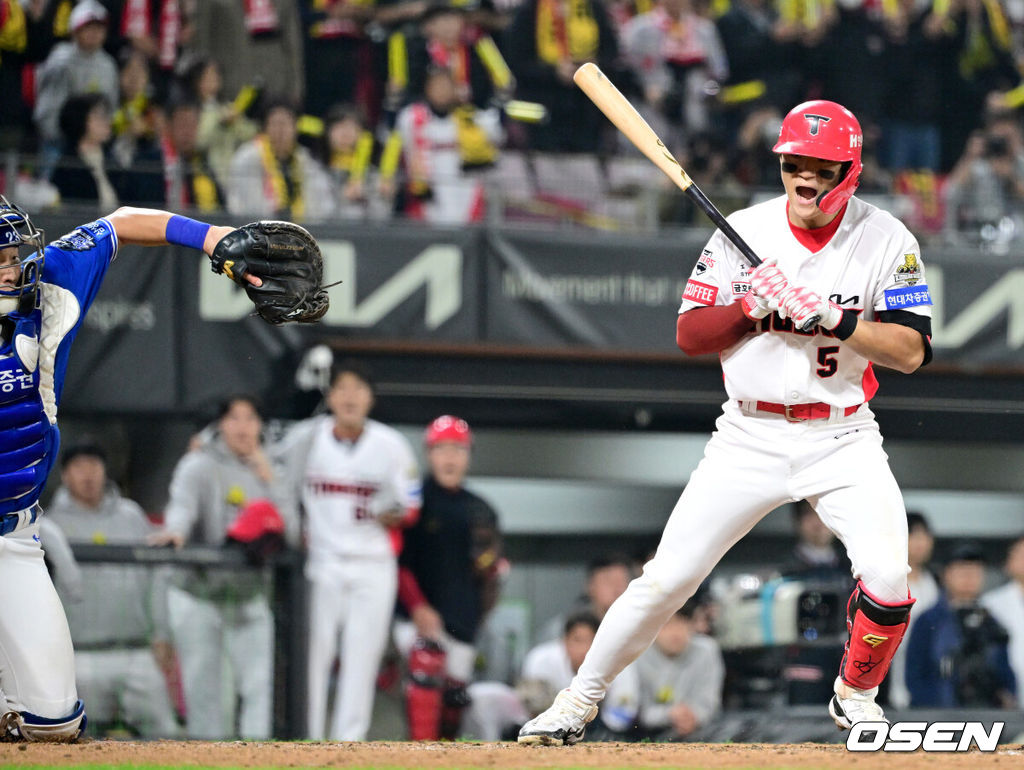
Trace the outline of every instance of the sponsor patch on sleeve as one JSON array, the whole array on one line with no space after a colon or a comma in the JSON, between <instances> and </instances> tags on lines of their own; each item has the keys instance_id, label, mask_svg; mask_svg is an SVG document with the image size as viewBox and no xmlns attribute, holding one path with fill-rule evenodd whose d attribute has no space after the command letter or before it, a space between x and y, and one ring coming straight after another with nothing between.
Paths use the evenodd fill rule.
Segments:
<instances>
[{"instance_id":1,"label":"sponsor patch on sleeve","mask_svg":"<svg viewBox=\"0 0 1024 770\"><path fill-rule=\"evenodd\" d=\"M687 282L682 298L684 300L688 300L703 305L709 306L714 305L717 297L718 288L692 279Z\"/></svg>"},{"instance_id":2,"label":"sponsor patch on sleeve","mask_svg":"<svg viewBox=\"0 0 1024 770\"><path fill-rule=\"evenodd\" d=\"M932 301L927 284L915 286L907 286L885 290L884 295L887 310L903 309L912 307L932 305Z\"/></svg>"},{"instance_id":3,"label":"sponsor patch on sleeve","mask_svg":"<svg viewBox=\"0 0 1024 770\"><path fill-rule=\"evenodd\" d=\"M704 249L701 256L695 266L694 275L700 275L704 273L709 269L715 267L715 260L708 249Z\"/></svg>"}]
</instances>

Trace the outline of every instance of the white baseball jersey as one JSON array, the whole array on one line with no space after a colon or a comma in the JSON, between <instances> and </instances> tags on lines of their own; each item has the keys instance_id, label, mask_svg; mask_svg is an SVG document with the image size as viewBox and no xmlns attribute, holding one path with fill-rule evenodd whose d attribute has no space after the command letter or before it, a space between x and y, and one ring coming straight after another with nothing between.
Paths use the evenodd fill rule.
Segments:
<instances>
[{"instance_id":1,"label":"white baseball jersey","mask_svg":"<svg viewBox=\"0 0 1024 770\"><path fill-rule=\"evenodd\" d=\"M376 518L389 510L419 508L421 499L421 482L415 457L406 439L394 429L373 420L367 420L362 433L354 443L338 440L333 433L333 420L325 419L316 425L306 467L302 495L306 516L306 533L311 560L335 560L338 556L395 558L389 531Z\"/></svg>"},{"instance_id":2,"label":"white baseball jersey","mask_svg":"<svg viewBox=\"0 0 1024 770\"><path fill-rule=\"evenodd\" d=\"M929 319L931 302L917 240L896 218L872 205L852 197L836 233L821 250L813 254L794 237L788 222L785 195L732 214L728 221L765 259L774 258L792 285L807 287L846 309L856 311L863 320L878 320L878 312L903 310ZM726 390L730 398L789 404L822 402L838 407L856 406L872 398L878 386L869 361L819 327L803 333L774 313L721 355ZM720 231L716 231L703 251L686 285L680 313L702 306L727 305L737 301L749 290L750 267L740 252Z\"/></svg>"}]
</instances>

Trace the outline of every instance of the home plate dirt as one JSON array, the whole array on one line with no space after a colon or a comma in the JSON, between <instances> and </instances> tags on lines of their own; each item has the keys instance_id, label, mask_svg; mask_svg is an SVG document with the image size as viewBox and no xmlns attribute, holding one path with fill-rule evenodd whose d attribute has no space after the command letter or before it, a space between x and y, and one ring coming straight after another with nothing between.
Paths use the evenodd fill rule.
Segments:
<instances>
[{"instance_id":1,"label":"home plate dirt","mask_svg":"<svg viewBox=\"0 0 1024 770\"><path fill-rule=\"evenodd\" d=\"M762 770L782 768L877 768L884 765L887 770L982 768L1019 768L1024 766L1024 749L1016 745L1004 747L995 753L939 754L912 753L908 754L848 753L843 745L807 744L675 744L585 743L572 747L522 747L514 743L421 743L399 742L340 743L152 741L143 742L87 740L75 745L39 744L0 744L0 765L136 765L257 768L286 767L435 768L695 768L744 768Z\"/></svg>"}]
</instances>

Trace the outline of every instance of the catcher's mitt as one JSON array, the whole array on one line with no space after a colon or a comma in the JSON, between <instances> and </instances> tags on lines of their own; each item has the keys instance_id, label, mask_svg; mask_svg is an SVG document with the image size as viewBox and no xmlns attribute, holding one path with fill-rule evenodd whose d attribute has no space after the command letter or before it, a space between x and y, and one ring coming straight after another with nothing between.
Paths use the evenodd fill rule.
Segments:
<instances>
[{"instance_id":1,"label":"catcher's mitt","mask_svg":"<svg viewBox=\"0 0 1024 770\"><path fill-rule=\"evenodd\" d=\"M265 220L248 224L224 236L217 244L211 257L213 272L223 273L244 288L255 305L257 314L272 325L289 322L312 323L323 317L329 306L328 294L323 286L323 258L318 244L307 230L290 222ZM262 286L254 286L244 279L249 273L262 279Z\"/></svg>"}]
</instances>

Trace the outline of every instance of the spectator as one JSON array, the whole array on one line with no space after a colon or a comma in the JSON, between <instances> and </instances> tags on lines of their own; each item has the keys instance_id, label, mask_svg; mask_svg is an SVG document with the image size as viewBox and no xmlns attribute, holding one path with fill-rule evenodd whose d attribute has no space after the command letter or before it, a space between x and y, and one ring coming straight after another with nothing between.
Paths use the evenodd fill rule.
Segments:
<instances>
[{"instance_id":1,"label":"spectator","mask_svg":"<svg viewBox=\"0 0 1024 770\"><path fill-rule=\"evenodd\" d=\"M156 154L156 144L162 116L158 107L153 102L148 61L143 53L128 48L123 56L119 73L120 107L113 115L113 126L115 137L113 152L118 163L122 168L131 169L137 158L142 161L152 161Z\"/></svg>"},{"instance_id":2,"label":"spectator","mask_svg":"<svg viewBox=\"0 0 1024 770\"><path fill-rule=\"evenodd\" d=\"M717 642L696 630L694 615L696 604L691 600L666 621L650 648L636 660L640 691L640 704L638 722L641 734L654 740L675 740L688 738L705 726L720 709L725 671L722 656Z\"/></svg>"},{"instance_id":3,"label":"spectator","mask_svg":"<svg viewBox=\"0 0 1024 770\"><path fill-rule=\"evenodd\" d=\"M720 96L724 109L722 117L724 130L730 134L735 133L747 119L751 111L772 108L777 111L780 105L791 104L801 100L800 75L793 70L787 47L792 42L795 28L781 20L769 0L734 0L716 23L729 67L729 75Z\"/></svg>"},{"instance_id":4,"label":"spectator","mask_svg":"<svg viewBox=\"0 0 1024 770\"><path fill-rule=\"evenodd\" d=\"M797 537L797 542L792 551L789 565L782 570L783 575L823 581L852 582L852 572L848 559L842 556L836 547L837 541L835 536L813 509L806 501L800 501L793 510L793 522Z\"/></svg>"},{"instance_id":5,"label":"spectator","mask_svg":"<svg viewBox=\"0 0 1024 770\"><path fill-rule=\"evenodd\" d=\"M304 97L302 36L298 5L294 0L201 0L195 4L191 22L193 33L186 50L192 54L211 58L218 63L223 78L225 92L233 96L246 87L258 83L268 94L287 94L300 105Z\"/></svg>"},{"instance_id":6,"label":"spectator","mask_svg":"<svg viewBox=\"0 0 1024 770\"><path fill-rule=\"evenodd\" d=\"M325 118L320 159L330 176L336 190L338 216L345 219L363 219L380 207L373 205L380 201L380 197L374 194L373 158L375 153L375 143L373 135L366 127L366 122L361 110L351 105L338 104L329 109Z\"/></svg>"},{"instance_id":7,"label":"spectator","mask_svg":"<svg viewBox=\"0 0 1024 770\"><path fill-rule=\"evenodd\" d=\"M324 117L331 106L339 102L357 103L368 114L380 98L380 84L374 66L373 46L365 31L365 24L373 19L375 0L302 0L300 5L305 36L305 65L306 111L313 115Z\"/></svg>"},{"instance_id":8,"label":"spectator","mask_svg":"<svg viewBox=\"0 0 1024 770\"><path fill-rule=\"evenodd\" d=\"M600 621L592 612L582 611L571 614L566 620L560 637L540 644L529 651L524 661L521 677L516 689L531 717L543 711L559 691L568 685L577 672L593 642ZM633 726L639 703L639 681L636 665L629 665L610 684L599 715L591 725L591 737L621 737Z\"/></svg>"},{"instance_id":9,"label":"spectator","mask_svg":"<svg viewBox=\"0 0 1024 770\"><path fill-rule=\"evenodd\" d=\"M143 738L176 737L180 731L174 714L164 673L174 664L166 612L166 573L162 570L133 565L111 563L81 566L82 582L81 596L76 602L63 595L74 646L76 682L80 698L88 699L90 723L109 726L121 722ZM98 445L88 442L69 446L62 454L61 485L47 510L47 520L59 526L72 544L144 544L154 529L138 504L123 496L108 479L105 452Z\"/></svg>"},{"instance_id":10,"label":"spectator","mask_svg":"<svg viewBox=\"0 0 1024 770\"><path fill-rule=\"evenodd\" d=\"M393 82L395 78L406 81L408 96L413 100L423 98L426 76L433 69L447 69L454 79L459 102L472 104L481 109L490 106L494 97L508 100L515 85L508 67L490 36L469 22L470 6L449 0L429 4L420 21L420 34L408 40L408 72L389 72L389 93L404 90L402 86Z\"/></svg>"},{"instance_id":11,"label":"spectator","mask_svg":"<svg viewBox=\"0 0 1024 770\"><path fill-rule=\"evenodd\" d=\"M1004 570L1009 579L1005 584L984 594L980 602L1009 633L1009 659L1019 687L1024 683L1024 535L1012 543L1007 552Z\"/></svg>"},{"instance_id":12,"label":"spectator","mask_svg":"<svg viewBox=\"0 0 1024 770\"><path fill-rule=\"evenodd\" d=\"M934 10L931 4L923 6L915 0L898 0L895 13L886 18L885 28L887 33L885 118L883 124L881 155L883 166L892 172L915 169L937 172L942 168L942 115L951 80L957 79L949 65L955 58L955 40L945 17Z\"/></svg>"},{"instance_id":13,"label":"spectator","mask_svg":"<svg viewBox=\"0 0 1024 770\"><path fill-rule=\"evenodd\" d=\"M916 600L910 616L906 633L908 637L918 619L935 604L939 597L940 590L937 582L928 565L932 557L934 538L927 520L920 512L908 512L908 562L911 571L908 576L908 584L911 597ZM910 694L905 683L906 653L907 647L901 645L894 657L890 667L890 675L886 680L889 684L889 702L898 708L905 708L910 705Z\"/></svg>"},{"instance_id":14,"label":"spectator","mask_svg":"<svg viewBox=\"0 0 1024 770\"><path fill-rule=\"evenodd\" d=\"M62 108L69 97L87 93L98 93L106 99L108 109L116 109L119 104L118 68L114 59L102 48L107 32L108 11L96 0L82 0L73 9L69 20L73 41L58 43L36 72L37 91L34 118L42 140L49 148L50 157L55 159L59 141L59 118Z\"/></svg>"},{"instance_id":15,"label":"spectator","mask_svg":"<svg viewBox=\"0 0 1024 770\"><path fill-rule=\"evenodd\" d=\"M531 126L530 148L544 151L593 152L601 148L607 120L574 83L572 77L578 67L589 60L595 62L614 79L618 47L617 35L601 0L525 0L517 9L507 33L507 57L518 84L517 98L543 103L550 117L550 123Z\"/></svg>"},{"instance_id":16,"label":"spectator","mask_svg":"<svg viewBox=\"0 0 1024 770\"><path fill-rule=\"evenodd\" d=\"M943 124L945 169L951 166L972 133L979 127L987 102L1000 103L1002 93L1021 85L1021 75L1011 48L1011 33L1005 10L1006 4L989 0L956 0L948 4L940 3L935 7L945 9L940 22L955 43L947 53L941 96L944 104L955 104L957 109L943 109L940 114Z\"/></svg>"},{"instance_id":17,"label":"spectator","mask_svg":"<svg viewBox=\"0 0 1024 770\"><path fill-rule=\"evenodd\" d=\"M168 85L178 60L182 45L193 34L190 22L191 3L186 0L116 0L115 5L120 5L122 11L114 16L119 19L118 28L131 50L142 55L147 63L152 66L157 74L157 94L161 101L166 98Z\"/></svg>"},{"instance_id":18,"label":"spectator","mask_svg":"<svg viewBox=\"0 0 1024 770\"><path fill-rule=\"evenodd\" d=\"M1024 235L1024 143L1020 128L1011 116L1002 116L992 121L990 125L972 135L968 141L963 155L949 175L945 189L946 203L946 237L955 243L968 234L974 239L993 239L991 233L998 233L1004 219L1016 220L1017 226L1010 231L1018 237Z\"/></svg>"},{"instance_id":19,"label":"spectator","mask_svg":"<svg viewBox=\"0 0 1024 770\"><path fill-rule=\"evenodd\" d=\"M238 99L230 102L222 101L222 79L219 66L214 59L207 57L196 57L183 73L184 101L196 101L200 106L200 119L198 131L198 149L206 154L217 181L225 189L230 179L230 165L235 152L241 144L254 138L259 131L259 126L247 117L246 110L251 107L251 99L255 98L255 89L245 89Z\"/></svg>"},{"instance_id":20,"label":"spectator","mask_svg":"<svg viewBox=\"0 0 1024 770\"><path fill-rule=\"evenodd\" d=\"M160 153L162 161L162 190L167 206L177 210L194 208L207 213L222 209L224 197L210 164L198 144L200 118L200 108L195 102L179 101L169 107L164 133L160 145Z\"/></svg>"},{"instance_id":21,"label":"spectator","mask_svg":"<svg viewBox=\"0 0 1024 770\"><path fill-rule=\"evenodd\" d=\"M323 220L332 214L335 208L329 180L324 170L308 151L297 142L297 111L287 99L269 102L266 109L261 133L238 149L231 162L227 195L229 209L232 213L263 217L274 217L298 222Z\"/></svg>"},{"instance_id":22,"label":"spectator","mask_svg":"<svg viewBox=\"0 0 1024 770\"><path fill-rule=\"evenodd\" d=\"M585 593L577 599L569 614L586 611L591 613L601 620L611 605L624 591L634 576L634 564L623 554L609 554L592 559L587 566ZM559 638L564 632L567 615L559 615L546 623L540 638L545 641Z\"/></svg>"},{"instance_id":23,"label":"spectator","mask_svg":"<svg viewBox=\"0 0 1024 770\"><path fill-rule=\"evenodd\" d=\"M269 602L270 572L256 568L211 567L188 573L181 583L168 588L169 619L181 666L189 737L201 739L222 739L235 735L252 739L265 739L271 735L273 653L273 619ZM180 459L172 477L163 530L150 540L155 545L174 545L177 549L190 542L220 547L228 543L228 533L238 519L281 505L284 493L283 479L265 455L261 442L262 420L258 402L250 395L234 395L220 403L214 436ZM226 688L232 695L224 707Z\"/></svg>"},{"instance_id":24,"label":"spectator","mask_svg":"<svg viewBox=\"0 0 1024 770\"><path fill-rule=\"evenodd\" d=\"M60 128L67 149L53 173L53 182L65 201L96 202L101 210L107 211L117 207L119 196L117 185L121 184L120 176L111 170L107 149L112 134L110 113L105 98L99 94L84 94L69 98L62 109L60 116Z\"/></svg>"},{"instance_id":25,"label":"spectator","mask_svg":"<svg viewBox=\"0 0 1024 770\"><path fill-rule=\"evenodd\" d=\"M410 445L397 431L368 417L374 405L374 384L368 370L357 361L342 361L333 368L327 400L330 414L312 418L295 426L275 450L287 461L289 482L303 509L307 550L306 572L310 593L307 731L310 739L365 740L370 724L377 672L385 649L397 591L398 528L414 523L421 503L419 472ZM332 718L327 726L328 692L332 663L341 657Z\"/></svg>"},{"instance_id":26,"label":"spectator","mask_svg":"<svg viewBox=\"0 0 1024 770\"><path fill-rule=\"evenodd\" d=\"M472 435L466 421L445 414L433 421L426 430L425 441L429 471L423 483L423 504L418 521L406 531L399 563L399 595L403 617L395 621L394 638L400 653L409 658L411 680L406 695L411 740L455 739L477 655L473 644L485 615L496 604L501 552L501 542L497 515L488 503L463 486L470 463ZM420 678L414 664L424 658L422 649L415 646L418 640L431 640L444 656L444 668L433 677Z\"/></svg>"},{"instance_id":27,"label":"spectator","mask_svg":"<svg viewBox=\"0 0 1024 770\"><path fill-rule=\"evenodd\" d=\"M645 101L687 138L710 129L710 118L708 109L709 81L720 83L728 79L728 64L723 46L714 23L693 11L692 0L662 0L653 10L630 19L622 32L624 54L641 85Z\"/></svg>"},{"instance_id":28,"label":"spectator","mask_svg":"<svg viewBox=\"0 0 1024 770\"><path fill-rule=\"evenodd\" d=\"M455 81L448 69L432 69L425 82L425 101L412 103L399 113L396 123L396 133L400 137L408 180L405 211L408 216L435 224L461 224L482 220L485 211L484 183L471 172L491 166L496 159L502 135L500 116L496 109L478 111L471 105L460 101Z\"/></svg>"},{"instance_id":29,"label":"spectator","mask_svg":"<svg viewBox=\"0 0 1024 770\"><path fill-rule=\"evenodd\" d=\"M943 590L935 605L919 617L910 636L906 658L906 682L913 708L951 708L955 707L1012 708L1015 704L1016 683L1007 655L1007 632L978 601L984 584L985 564L981 549L973 543L962 543L953 553L943 572Z\"/></svg>"},{"instance_id":30,"label":"spectator","mask_svg":"<svg viewBox=\"0 0 1024 770\"><path fill-rule=\"evenodd\" d=\"M883 115L889 80L888 61L886 47L886 19L900 12L897 3L877 3L866 0L847 0L835 4L837 21L828 39L829 55L824 58L825 93L830 94L830 98L848 107L859 119L866 133L874 133ZM865 141L865 150L876 143Z\"/></svg>"}]
</instances>

